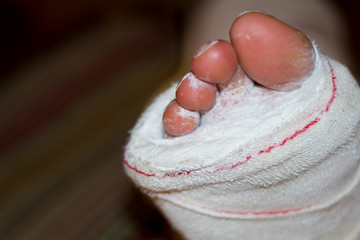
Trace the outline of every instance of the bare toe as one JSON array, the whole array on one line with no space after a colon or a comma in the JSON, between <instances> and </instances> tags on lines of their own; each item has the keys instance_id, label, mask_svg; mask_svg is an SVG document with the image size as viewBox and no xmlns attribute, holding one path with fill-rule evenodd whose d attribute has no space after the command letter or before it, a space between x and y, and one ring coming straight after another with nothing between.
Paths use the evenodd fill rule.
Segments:
<instances>
[{"instance_id":1,"label":"bare toe","mask_svg":"<svg viewBox=\"0 0 360 240\"><path fill-rule=\"evenodd\" d=\"M176 101L172 101L167 107L163 115L163 125L167 133L172 136L179 136L187 134L192 132L198 125L200 121L200 116L199 112L191 111L181 107Z\"/></svg>"},{"instance_id":2,"label":"bare toe","mask_svg":"<svg viewBox=\"0 0 360 240\"><path fill-rule=\"evenodd\" d=\"M260 84L272 89L279 90L291 90L300 86L303 79L311 73L314 67L314 50L311 42L303 33L271 16L262 13L254 12L249 12L238 17L234 22L231 28L230 33L231 42L234 47L241 66L248 76Z\"/></svg>"}]
</instances>

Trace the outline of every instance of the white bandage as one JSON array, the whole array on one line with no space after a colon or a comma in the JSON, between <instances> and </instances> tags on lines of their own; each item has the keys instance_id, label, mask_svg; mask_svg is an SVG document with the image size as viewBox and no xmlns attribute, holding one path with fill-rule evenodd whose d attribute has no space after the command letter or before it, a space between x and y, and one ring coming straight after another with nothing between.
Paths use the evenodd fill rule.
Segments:
<instances>
[{"instance_id":1,"label":"white bandage","mask_svg":"<svg viewBox=\"0 0 360 240\"><path fill-rule=\"evenodd\" d=\"M165 139L161 119L165 107L175 96L175 87L168 90L157 98L141 117L132 132L124 157L125 168L127 173L142 190L152 197L174 227L187 239L226 239L297 240L316 239L337 240L356 239L360 230L360 170L359 166L360 146L360 91L349 71L339 63L318 54L314 72L304 83L302 87L290 92L274 92L271 96L256 86L249 87L245 102L238 108L233 116L222 121L212 121L208 115L203 117L201 126L189 135L170 139Z\"/></svg>"}]
</instances>

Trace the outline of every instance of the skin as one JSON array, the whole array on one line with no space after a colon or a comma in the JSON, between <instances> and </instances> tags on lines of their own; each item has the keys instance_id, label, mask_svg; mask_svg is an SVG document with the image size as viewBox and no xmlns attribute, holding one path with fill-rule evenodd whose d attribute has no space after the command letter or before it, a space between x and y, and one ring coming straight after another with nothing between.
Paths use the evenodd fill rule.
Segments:
<instances>
[{"instance_id":1,"label":"skin","mask_svg":"<svg viewBox=\"0 0 360 240\"><path fill-rule=\"evenodd\" d=\"M207 110L211 108L214 104L217 91L216 85L213 83L209 83L202 80L196 77L192 73L188 73L190 74L186 75L179 85L176 92L176 100L180 106L189 110L199 111L200 110Z\"/></svg>"},{"instance_id":2,"label":"skin","mask_svg":"<svg viewBox=\"0 0 360 240\"><path fill-rule=\"evenodd\" d=\"M288 91L293 89L299 87L302 81L314 69L314 51L311 42L303 33L271 16L260 13L255 12L241 15L233 24L230 30L230 37L232 45L237 53L237 57L243 69L247 75L258 83L268 88L280 91Z\"/></svg>"},{"instance_id":3,"label":"skin","mask_svg":"<svg viewBox=\"0 0 360 240\"><path fill-rule=\"evenodd\" d=\"M230 33L231 44L222 40L207 43L194 54L191 64L194 76L190 80L188 75L180 82L176 94L176 105L166 108L163 117L164 130L171 136L181 136L190 133L195 130L199 123L195 118L181 119L176 114L180 108L195 111L211 110L216 98L216 85L223 91L228 86L235 86L231 82L240 80L234 77L235 72L239 75L244 74L259 84L269 89L279 91L290 91L301 86L304 79L314 70L314 50L310 41L304 34L271 16L256 12L249 12L238 17L231 26ZM199 85L203 87L193 87Z\"/></svg>"},{"instance_id":4,"label":"skin","mask_svg":"<svg viewBox=\"0 0 360 240\"><path fill-rule=\"evenodd\" d=\"M192 58L191 65L193 71L196 76L205 81L212 83L223 83L229 80L234 74L237 69L238 65L236 58L237 58L235 50L227 41L219 40L213 45L199 56L198 55L199 53L194 54L194 57ZM204 45L206 46L212 43L210 42Z\"/></svg>"},{"instance_id":5,"label":"skin","mask_svg":"<svg viewBox=\"0 0 360 240\"><path fill-rule=\"evenodd\" d=\"M184 132L189 133L195 130L198 125L200 121L200 116L199 112L187 110L181 107L176 101L172 101L167 107L164 113L163 117L164 127L166 132L168 136L179 136L184 135Z\"/></svg>"}]
</instances>

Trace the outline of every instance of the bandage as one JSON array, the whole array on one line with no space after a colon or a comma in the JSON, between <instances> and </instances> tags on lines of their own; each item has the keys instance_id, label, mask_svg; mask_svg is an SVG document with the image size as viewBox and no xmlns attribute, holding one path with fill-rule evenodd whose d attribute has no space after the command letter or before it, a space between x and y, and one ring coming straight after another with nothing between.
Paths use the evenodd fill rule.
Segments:
<instances>
[{"instance_id":1,"label":"bandage","mask_svg":"<svg viewBox=\"0 0 360 240\"><path fill-rule=\"evenodd\" d=\"M346 68L337 62L317 54L315 69L299 89L288 92L279 92L265 89L255 85L247 85L245 98L232 116L215 121L210 113L203 116L201 126L192 133L184 136L173 138L165 138L162 123L162 115L166 106L175 96L175 86L162 93L145 111L133 129L124 156L124 164L126 172L139 188L151 197L175 229L187 239L205 240L218 239L304 240L308 239L345 240L354 240L359 237L360 227L360 170L359 166L360 146L360 90L354 79Z\"/></svg>"}]
</instances>

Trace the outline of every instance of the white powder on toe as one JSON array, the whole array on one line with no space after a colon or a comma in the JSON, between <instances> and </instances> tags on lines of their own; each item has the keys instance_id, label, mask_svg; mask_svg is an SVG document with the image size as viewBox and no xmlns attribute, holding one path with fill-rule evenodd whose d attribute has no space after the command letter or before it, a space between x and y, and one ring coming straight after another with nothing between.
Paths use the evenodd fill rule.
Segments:
<instances>
[{"instance_id":1,"label":"white powder on toe","mask_svg":"<svg viewBox=\"0 0 360 240\"><path fill-rule=\"evenodd\" d=\"M177 112L177 114L181 117L185 119L189 119L193 118L197 123L200 119L200 114L197 112L188 110L181 107L180 107Z\"/></svg>"},{"instance_id":2,"label":"white powder on toe","mask_svg":"<svg viewBox=\"0 0 360 240\"><path fill-rule=\"evenodd\" d=\"M192 72L191 72L186 75L186 76L189 80L189 85L192 89L196 90L200 88L207 88L211 85L202 81L195 76Z\"/></svg>"},{"instance_id":3,"label":"white powder on toe","mask_svg":"<svg viewBox=\"0 0 360 240\"><path fill-rule=\"evenodd\" d=\"M200 88L208 88L214 86L210 84L203 81L199 79L191 72L190 72L186 74L177 85L178 88L181 84L182 84L184 80L188 79L189 86L194 90L196 90Z\"/></svg>"}]
</instances>

